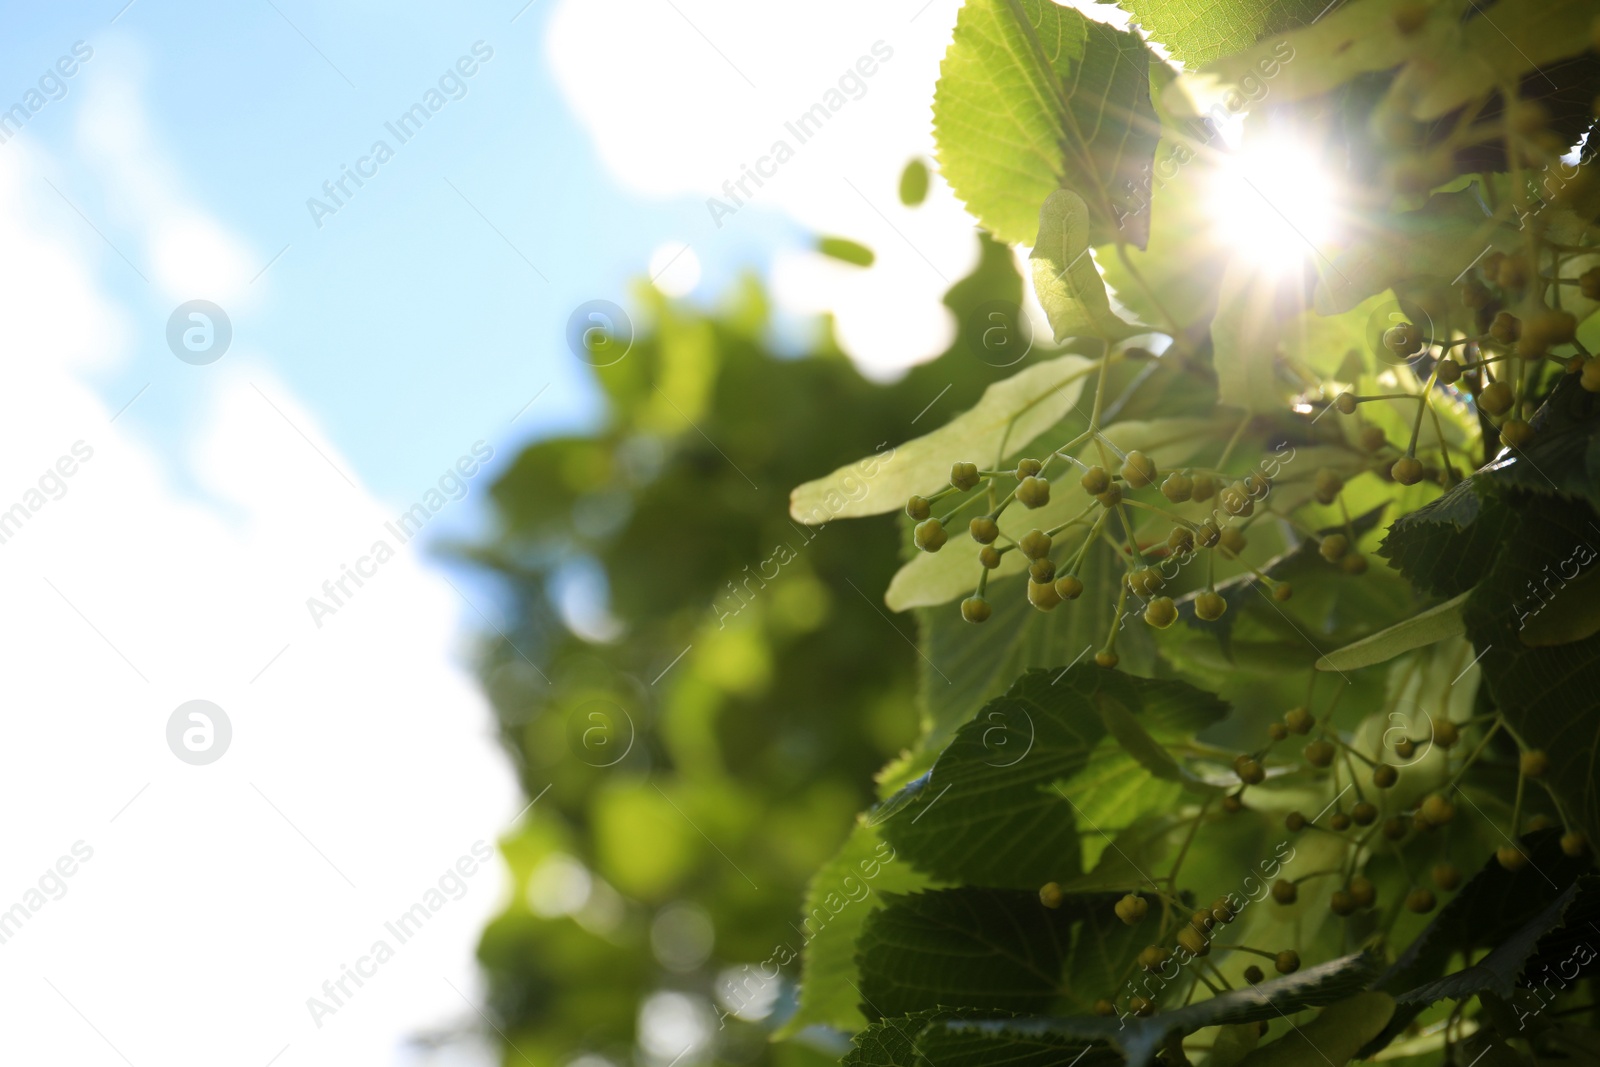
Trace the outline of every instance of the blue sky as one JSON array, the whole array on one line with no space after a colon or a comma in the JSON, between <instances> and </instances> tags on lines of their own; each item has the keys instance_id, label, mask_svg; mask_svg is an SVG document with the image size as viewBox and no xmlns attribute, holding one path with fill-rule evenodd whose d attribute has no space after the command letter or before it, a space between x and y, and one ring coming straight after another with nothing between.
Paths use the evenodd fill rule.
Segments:
<instances>
[{"instance_id":1,"label":"blue sky","mask_svg":"<svg viewBox=\"0 0 1600 1067\"><path fill-rule=\"evenodd\" d=\"M372 5L332 7L281 0L230 6L139 0L119 14L112 3L94 16L59 6L34 6L0 47L0 61L11 76L0 92L16 98L79 39L96 51L68 83L68 96L35 114L25 131L65 161L73 158L72 108L88 84L110 68L133 69L142 82L152 134L183 175L186 193L238 235L260 261L254 306L232 309L234 352L267 362L313 412L358 479L385 499L408 503L476 439L487 440L505 457L519 439L593 418L593 395L582 366L563 348L563 328L572 307L597 296L627 304L628 286L663 242L694 239L709 226L699 197L642 200L618 191L541 63L548 5L473 3L391 11ZM134 272L151 273L134 236L118 227L106 199L116 194L68 166L51 179L109 242L98 265L105 284L140 317L136 356L93 383L115 409L150 383L124 417L157 442L176 447L208 375L171 358L162 332L173 305ZM758 210L742 214L736 238L700 251L705 293L722 291L734 273L798 233L781 215ZM464 89L403 144L386 128L478 44L493 55L460 83ZM380 138L395 154L318 228L306 201L360 160ZM543 388L546 392L513 424L509 420Z\"/></svg>"}]
</instances>

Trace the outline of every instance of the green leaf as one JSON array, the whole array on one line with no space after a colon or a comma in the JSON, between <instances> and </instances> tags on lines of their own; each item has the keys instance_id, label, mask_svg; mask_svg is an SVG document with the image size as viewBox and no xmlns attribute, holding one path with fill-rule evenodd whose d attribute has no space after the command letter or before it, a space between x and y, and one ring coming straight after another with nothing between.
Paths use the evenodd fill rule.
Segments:
<instances>
[{"instance_id":1,"label":"green leaf","mask_svg":"<svg viewBox=\"0 0 1600 1067\"><path fill-rule=\"evenodd\" d=\"M952 463L963 459L986 465L997 458L1003 444L1018 451L1074 410L1086 376L1096 365L1081 356L1067 355L1034 365L988 387L977 404L937 430L896 447L841 467L828 475L797 487L791 495L790 513L797 521L820 526L837 519L883 514L903 508L911 495L932 493L948 482Z\"/></svg>"},{"instance_id":2,"label":"green leaf","mask_svg":"<svg viewBox=\"0 0 1600 1067\"><path fill-rule=\"evenodd\" d=\"M1576 375L1563 376L1531 420L1536 432L1534 441L1518 452L1504 451L1474 476L1500 488L1515 488L1534 493L1584 501L1600 510L1600 397L1583 389Z\"/></svg>"},{"instance_id":3,"label":"green leaf","mask_svg":"<svg viewBox=\"0 0 1600 1067\"><path fill-rule=\"evenodd\" d=\"M899 568L884 595L885 605L894 611L942 605L973 594L981 571L976 544L970 541L966 530L959 527L949 530L952 542L936 554L920 552ZM998 521L1003 536L1014 541L1033 529L1055 528L1083 509L1083 500L1070 492L1070 483L1053 492L1051 502L1036 511L1015 507L1008 508ZM998 611L1001 607L998 581L1023 574L1029 562L1019 551L1004 553L999 567L989 573L990 601ZM1060 560L1081 546L1086 527L1076 527L1055 537L1052 558ZM964 624L960 632L975 640L999 629L991 624L983 626L981 635L971 624ZM959 622L959 613L952 607L939 614L956 616ZM1019 613L1015 621L1022 625L1030 616ZM982 703L978 700L970 702L968 710ZM1018 598L1026 599L1018 586ZM1010 672L1013 678L1021 668Z\"/></svg>"},{"instance_id":4,"label":"green leaf","mask_svg":"<svg viewBox=\"0 0 1600 1067\"><path fill-rule=\"evenodd\" d=\"M1399 995L1397 1000L1411 1005L1428 1005L1443 999L1463 1000L1485 993L1491 993L1509 1000L1517 988L1519 979L1542 939L1564 922L1567 914L1582 892L1596 893L1598 879L1591 875L1570 884L1555 900L1495 947L1490 954L1474 965Z\"/></svg>"},{"instance_id":5,"label":"green leaf","mask_svg":"<svg viewBox=\"0 0 1600 1067\"><path fill-rule=\"evenodd\" d=\"M1176 742L1226 715L1226 704L1184 683L1137 678L1092 666L1030 671L956 733L904 812L883 823L882 832L906 860L940 878L1033 889L1047 881L1068 879L1082 870L1082 854L1079 824L1100 799L1090 790L1080 790L1073 779L1123 751L1108 732L1098 707L1101 698L1111 698L1137 714L1152 737ZM1130 758L1124 780L1150 782L1152 777ZM1144 811L1142 805L1124 814L1128 820Z\"/></svg>"},{"instance_id":6,"label":"green leaf","mask_svg":"<svg viewBox=\"0 0 1600 1067\"><path fill-rule=\"evenodd\" d=\"M842 1059L845 1067L984 1067L1003 1062L1010 1067L1059 1067L1066 1062L1075 1067L1120 1067L1124 1062L1120 1054L1103 1044L1087 1049L1081 1040L1051 1035L1022 1037L956 1033L934 1025L937 1021L975 1014L948 1010L933 1010L876 1022L853 1038L854 1048Z\"/></svg>"},{"instance_id":7,"label":"green leaf","mask_svg":"<svg viewBox=\"0 0 1600 1067\"><path fill-rule=\"evenodd\" d=\"M1135 822L1153 811L1170 810L1181 803L1184 790L1178 783L1159 779L1147 773L1125 749L1103 744L1097 750L1089 765L1070 782L1051 783L1050 791L1074 804L1073 813L1083 825L1081 836L1084 867L1090 868L1105 861L1107 853L1119 834Z\"/></svg>"},{"instance_id":8,"label":"green leaf","mask_svg":"<svg viewBox=\"0 0 1600 1067\"><path fill-rule=\"evenodd\" d=\"M1594 771L1600 736L1600 708L1594 696L1600 689L1600 633L1556 646L1530 647L1520 639L1529 621L1550 610L1544 599L1600 556L1596 513L1586 504L1540 495L1521 494L1511 506L1516 522L1493 565L1469 597L1464 614L1468 635L1481 654L1478 662L1490 697L1522 743L1547 751L1552 765L1544 781L1561 801L1569 818L1595 840L1600 840L1600 796Z\"/></svg>"},{"instance_id":9,"label":"green leaf","mask_svg":"<svg viewBox=\"0 0 1600 1067\"><path fill-rule=\"evenodd\" d=\"M857 956L863 1010L873 1019L947 1006L1020 1012L1044 1011L1059 995L1063 967L1071 942L1071 927L1092 909L1111 910L1112 897L1079 897L1066 900L1058 910L1041 905L1036 891L966 887L890 896L884 908L871 914L859 939Z\"/></svg>"},{"instance_id":10,"label":"green leaf","mask_svg":"<svg viewBox=\"0 0 1600 1067\"><path fill-rule=\"evenodd\" d=\"M976 548L959 524L949 532L953 541L938 553L917 553L895 575L883 599L893 611L942 604L973 593L979 571ZM1141 449L1163 471L1184 465L1235 428L1236 420L1229 418L1175 418L1118 422L1112 432L1121 449ZM1060 477L1065 465L1057 464L1049 473L1055 484L1050 502L1036 511L1012 506L998 519L1002 534L1014 541L1033 529L1051 529L1066 523L1082 513L1088 501L1071 475ZM1087 530L1087 523L1056 536L1051 556L1060 566L1074 556ZM991 589L996 579L1023 573L1027 561L1019 552L1007 552L990 576ZM1045 660L1021 664L1004 676L1000 688L970 701L964 714L998 692L1025 668L1059 661L1060 646ZM1075 604L1058 609L1054 614L1083 614L1094 601L1092 588ZM1062 441L1076 435L1087 423L1087 412L1058 428ZM1087 462L1099 462L1092 442L1078 449L1078 457ZM983 639L968 624L958 627L962 641ZM1092 565L1086 565L1081 578L1091 587L1095 584ZM981 629L990 632L1003 628L993 620ZM1097 621L1103 638L1108 617ZM1017 617L1018 624L1035 612L1031 609ZM949 674L942 657L930 657ZM998 611L1001 606L996 595L990 598ZM1114 600L1117 589L1113 581L1109 591ZM1074 656L1082 642L1071 645Z\"/></svg>"},{"instance_id":11,"label":"green leaf","mask_svg":"<svg viewBox=\"0 0 1600 1067\"><path fill-rule=\"evenodd\" d=\"M955 1031L1022 1037L1052 1034L1094 1041L1108 1041L1121 1049L1130 1067L1145 1067L1171 1034L1186 1035L1202 1028L1224 1024L1275 1020L1307 1008L1336 1003L1360 994L1377 969L1376 957L1362 951L1245 989L1237 990L1147 1017L1106 1018L1085 1016L984 1020L953 1018L934 1024Z\"/></svg>"},{"instance_id":12,"label":"green leaf","mask_svg":"<svg viewBox=\"0 0 1600 1067\"><path fill-rule=\"evenodd\" d=\"M911 207L919 206L926 198L930 182L929 170L923 159L914 157L906 165L902 172L899 185L899 198L904 205Z\"/></svg>"},{"instance_id":13,"label":"green leaf","mask_svg":"<svg viewBox=\"0 0 1600 1067\"><path fill-rule=\"evenodd\" d=\"M1203 780L1178 762L1165 745L1154 738L1141 720L1114 695L1101 694L1096 702L1098 711L1108 731L1128 756L1148 773L1161 780L1204 788ZM1210 723L1209 712L1203 712L1186 722L1177 723L1161 716L1160 710L1146 706L1146 719L1159 720L1157 727L1168 738L1194 733ZM1180 705L1171 708L1179 713L1198 711L1198 706Z\"/></svg>"},{"instance_id":14,"label":"green leaf","mask_svg":"<svg viewBox=\"0 0 1600 1067\"><path fill-rule=\"evenodd\" d=\"M1108 895L1099 890L1086 898L1101 902L1088 910L1077 929L1064 966L1065 986L1057 1011L1066 1014L1091 1014L1097 1000L1114 998L1118 989L1133 970L1138 953L1149 944L1150 932L1141 925L1128 926L1114 913L1114 902L1125 892L1139 892L1153 911L1160 910L1160 901L1148 894L1148 884L1134 887L1119 887L1122 891Z\"/></svg>"},{"instance_id":15,"label":"green leaf","mask_svg":"<svg viewBox=\"0 0 1600 1067\"><path fill-rule=\"evenodd\" d=\"M1119 1067L1124 1063L1123 1057L1108 1045L1085 1042L1081 1039L1050 1033L1029 1035L999 1034L954 1030L941 1026L928 1026L915 1040L915 1050L920 1056L919 1067L993 1067L997 1064L1013 1067Z\"/></svg>"},{"instance_id":16,"label":"green leaf","mask_svg":"<svg viewBox=\"0 0 1600 1067\"><path fill-rule=\"evenodd\" d=\"M1119 5L1133 16L1134 21L1186 66L1193 68L1247 48L1263 38L1309 22L1326 9L1327 0L1119 0Z\"/></svg>"},{"instance_id":17,"label":"green leaf","mask_svg":"<svg viewBox=\"0 0 1600 1067\"><path fill-rule=\"evenodd\" d=\"M1186 103L1199 112L1229 92L1241 92L1268 78L1274 103L1298 101L1327 94L1366 74L1400 70L1389 90L1389 99L1418 119L1434 119L1544 65L1586 50L1594 6L1586 0L1551 0L1535 4L1483 3L1460 0L1435 5L1434 15L1413 33L1399 33L1393 20L1394 0L1352 0L1307 25L1261 41L1254 46L1220 58L1199 71L1183 76L1171 92L1174 110Z\"/></svg>"},{"instance_id":18,"label":"green leaf","mask_svg":"<svg viewBox=\"0 0 1600 1067\"><path fill-rule=\"evenodd\" d=\"M1393 31L1392 0L1352 0L1305 27L1282 33L1208 64L1201 70L1183 75L1166 95L1175 111L1203 111L1215 100L1250 83L1250 79L1270 78L1270 93L1275 101L1294 101L1329 92L1362 73L1390 69L1404 62L1416 43Z\"/></svg>"},{"instance_id":19,"label":"green leaf","mask_svg":"<svg viewBox=\"0 0 1600 1067\"><path fill-rule=\"evenodd\" d=\"M1265 271L1245 258L1235 258L1224 271L1218 301L1218 311L1212 324L1213 364L1217 375L1219 403L1253 413L1275 412L1284 409L1285 384L1278 381L1275 367L1286 320L1300 308L1302 300L1296 280Z\"/></svg>"},{"instance_id":20,"label":"green leaf","mask_svg":"<svg viewBox=\"0 0 1600 1067\"><path fill-rule=\"evenodd\" d=\"M1381 663L1408 652L1466 632L1462 615L1469 592L1427 609L1412 617L1320 658L1316 665L1317 670L1343 672Z\"/></svg>"},{"instance_id":21,"label":"green leaf","mask_svg":"<svg viewBox=\"0 0 1600 1067\"><path fill-rule=\"evenodd\" d=\"M1145 331L1122 320L1111 311L1105 285L1089 252L1089 212L1083 198L1068 188L1053 191L1040 208L1037 240L1030 255L1034 288L1058 342L1071 337L1084 336L1115 340Z\"/></svg>"},{"instance_id":22,"label":"green leaf","mask_svg":"<svg viewBox=\"0 0 1600 1067\"><path fill-rule=\"evenodd\" d=\"M937 748L945 744L954 730L1009 687L1024 671L1078 659L1085 663L1116 621L1122 562L1110 546L1101 541L1091 546L1080 575L1086 588L1077 601L1044 613L1031 606L1026 597L1026 576L1019 574L990 583L986 594L993 607L993 616L979 627L966 622L954 605L918 611L924 733L921 746ZM1133 668L1153 661L1153 646L1145 627L1125 630L1118 645L1124 663ZM969 569L968 584L976 579Z\"/></svg>"},{"instance_id":23,"label":"green leaf","mask_svg":"<svg viewBox=\"0 0 1600 1067\"><path fill-rule=\"evenodd\" d=\"M1076 11L1045 0L972 0L961 8L951 45L943 61L934 100L934 129L941 172L974 216L999 239L1011 243L1031 244L1037 231L1039 207L1055 188L1071 188L1088 204L1092 245L1119 238L1143 247L1150 220L1132 191L1151 165L1158 134L1149 92L1149 53L1139 36L1092 21Z\"/></svg>"},{"instance_id":24,"label":"green leaf","mask_svg":"<svg viewBox=\"0 0 1600 1067\"><path fill-rule=\"evenodd\" d=\"M842 1060L843 1067L923 1067L914 1046L915 1039L931 1021L948 1017L954 1013L947 1011L925 1011L899 1018L884 1018L854 1036L852 1049Z\"/></svg>"},{"instance_id":25,"label":"green leaf","mask_svg":"<svg viewBox=\"0 0 1600 1067\"><path fill-rule=\"evenodd\" d=\"M885 823L884 834L911 863L939 878L1026 888L1078 874L1081 863L1078 826L1064 797L1042 791L1053 781L1069 778L1089 765L1090 754L1104 737L1104 728L1089 702L1097 686L1081 668L1054 673L1030 670L958 731L936 763L910 812Z\"/></svg>"},{"instance_id":26,"label":"green leaf","mask_svg":"<svg viewBox=\"0 0 1600 1067\"><path fill-rule=\"evenodd\" d=\"M1352 1059L1364 1044L1382 1030L1393 1014L1396 1004L1391 997L1381 992L1364 992L1328 1006L1310 1023L1295 1026L1285 1036L1245 1057L1239 1067L1313 1067L1320 1064L1343 1064Z\"/></svg>"},{"instance_id":27,"label":"green leaf","mask_svg":"<svg viewBox=\"0 0 1600 1067\"><path fill-rule=\"evenodd\" d=\"M1600 569L1591 569L1564 583L1552 595L1542 609L1526 618L1519 635L1522 643L1531 647L1546 647L1567 644L1585 639L1600 631Z\"/></svg>"},{"instance_id":28,"label":"green leaf","mask_svg":"<svg viewBox=\"0 0 1600 1067\"><path fill-rule=\"evenodd\" d=\"M1147 870L1152 869L1158 859L1168 854L1167 847L1174 831L1185 828L1193 823L1170 808L1158 806L1157 810L1134 819L1126 826L1111 832L1098 859L1086 862L1087 872L1059 883L1065 893L1077 893L1117 891L1121 893L1134 892L1148 886ZM1077 779L1077 784L1084 787L1086 796L1093 797L1094 776L1087 774ZM1166 784L1162 788L1171 790L1175 795L1181 791Z\"/></svg>"},{"instance_id":29,"label":"green leaf","mask_svg":"<svg viewBox=\"0 0 1600 1067\"><path fill-rule=\"evenodd\" d=\"M871 249L850 239L825 235L818 240L818 251L831 258L859 267L869 267L875 262L875 255Z\"/></svg>"},{"instance_id":30,"label":"green leaf","mask_svg":"<svg viewBox=\"0 0 1600 1067\"><path fill-rule=\"evenodd\" d=\"M1229 253L1215 240L1215 220L1207 194L1215 170L1176 153L1175 142L1162 142L1144 195L1150 198L1150 216L1162 222L1151 230L1145 249L1101 245L1097 265L1119 304L1131 311L1140 322L1163 332L1170 328L1169 315L1194 345L1198 345L1217 308L1218 292ZM1191 160L1187 165L1176 162L1182 157Z\"/></svg>"},{"instance_id":31,"label":"green leaf","mask_svg":"<svg viewBox=\"0 0 1600 1067\"><path fill-rule=\"evenodd\" d=\"M799 925L803 966L798 1009L780 1033L790 1035L810 1025L821 1024L847 1031L859 1029L862 1020L853 983L857 981L854 945L870 914L884 905L886 893L899 893L922 887L928 881L908 864L896 861L895 853L872 826L858 822L837 854L815 874L808 888Z\"/></svg>"},{"instance_id":32,"label":"green leaf","mask_svg":"<svg viewBox=\"0 0 1600 1067\"><path fill-rule=\"evenodd\" d=\"M1393 522L1377 552L1418 588L1435 596L1455 597L1472 588L1483 577L1483 559L1492 558L1506 536L1513 516L1485 481L1476 477L1467 479L1437 499Z\"/></svg>"},{"instance_id":33,"label":"green leaf","mask_svg":"<svg viewBox=\"0 0 1600 1067\"><path fill-rule=\"evenodd\" d=\"M1215 590L1224 597L1229 607L1221 619L1210 621L1199 619L1193 605L1201 590L1196 590L1176 599L1180 618L1187 626L1216 637L1222 650L1231 656L1233 652L1232 631L1245 614L1253 609L1283 626L1283 614L1275 606L1254 573L1248 572L1215 583ZM1317 540L1305 537L1284 551L1257 563L1258 569L1274 580L1289 581L1296 590L1305 588L1307 578L1327 574L1328 563L1320 556ZM1329 613L1328 624L1337 623L1339 614L1352 614L1366 624L1377 615L1375 602L1360 601L1350 592L1345 592L1333 604L1339 611ZM1352 518L1350 528L1359 538L1378 525L1390 504L1386 501ZM1297 665L1308 665L1306 636L1291 626L1285 634L1292 642L1291 662ZM1281 662L1282 648L1256 643L1270 662ZM1346 531L1343 523L1317 530L1319 536ZM1363 579L1362 590L1369 592L1377 590L1380 584L1369 577ZM1313 458L1303 462L1314 466L1317 461ZM1292 510L1290 506L1278 505L1285 511Z\"/></svg>"},{"instance_id":34,"label":"green leaf","mask_svg":"<svg viewBox=\"0 0 1600 1067\"><path fill-rule=\"evenodd\" d=\"M1576 859L1566 856L1559 846L1560 831L1553 829L1525 835L1520 845L1531 863L1516 872L1503 869L1493 857L1464 885L1376 982L1373 988L1393 994L1402 1002L1385 1029L1361 1050L1369 1056L1395 1039L1426 1005L1411 1002L1405 994L1441 977L1452 959L1478 949L1490 949L1512 938L1519 928L1561 896L1593 863L1587 856Z\"/></svg>"}]
</instances>

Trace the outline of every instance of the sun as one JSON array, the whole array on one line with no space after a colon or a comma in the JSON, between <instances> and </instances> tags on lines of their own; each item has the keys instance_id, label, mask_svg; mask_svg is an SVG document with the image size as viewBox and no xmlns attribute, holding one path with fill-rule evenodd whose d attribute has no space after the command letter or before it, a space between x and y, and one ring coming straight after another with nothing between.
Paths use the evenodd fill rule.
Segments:
<instances>
[{"instance_id":1,"label":"sun","mask_svg":"<svg viewBox=\"0 0 1600 1067\"><path fill-rule=\"evenodd\" d=\"M1324 246L1335 236L1336 189L1320 163L1318 151L1292 137L1280 135L1253 141L1220 157L1212 173L1207 199L1216 240L1265 268L1283 271L1296 268L1309 257L1319 256Z\"/></svg>"}]
</instances>

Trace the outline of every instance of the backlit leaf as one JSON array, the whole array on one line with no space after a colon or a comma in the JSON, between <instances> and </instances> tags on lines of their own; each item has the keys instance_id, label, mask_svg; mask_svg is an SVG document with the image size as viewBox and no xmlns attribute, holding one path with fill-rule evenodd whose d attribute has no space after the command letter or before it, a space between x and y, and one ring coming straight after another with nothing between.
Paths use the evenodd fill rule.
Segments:
<instances>
[{"instance_id":1,"label":"backlit leaf","mask_svg":"<svg viewBox=\"0 0 1600 1067\"><path fill-rule=\"evenodd\" d=\"M937 430L841 467L828 476L801 485L791 493L790 513L797 521L819 526L838 519L882 514L903 508L910 495L932 493L948 483L952 463L964 460L986 466L1000 457L1002 443L1012 455L1075 409L1086 376L1096 365L1079 355L1066 355L1029 367L987 388L978 403Z\"/></svg>"},{"instance_id":2,"label":"backlit leaf","mask_svg":"<svg viewBox=\"0 0 1600 1067\"><path fill-rule=\"evenodd\" d=\"M943 61L934 100L934 126L941 172L970 211L1000 240L1031 244L1037 232L1040 206L1056 188L1072 188L1088 205L1092 245L1118 239L1143 247L1150 220L1129 185L1142 180L1152 160L1158 135L1149 94L1149 53L1139 36L1090 20L1075 10L1044 0L972 0L960 9L953 42Z\"/></svg>"},{"instance_id":3,"label":"backlit leaf","mask_svg":"<svg viewBox=\"0 0 1600 1067\"><path fill-rule=\"evenodd\" d=\"M1144 331L1118 318L1110 309L1107 292L1089 250L1089 212L1081 196L1067 188L1051 192L1040 210L1037 240L1031 254L1034 288L1058 341L1080 336L1115 340Z\"/></svg>"},{"instance_id":4,"label":"backlit leaf","mask_svg":"<svg viewBox=\"0 0 1600 1067\"><path fill-rule=\"evenodd\" d=\"M1174 57L1191 67L1207 63L1250 46L1262 38L1309 22L1326 9L1328 0L1119 0L1119 5L1133 15L1134 21L1168 49Z\"/></svg>"}]
</instances>

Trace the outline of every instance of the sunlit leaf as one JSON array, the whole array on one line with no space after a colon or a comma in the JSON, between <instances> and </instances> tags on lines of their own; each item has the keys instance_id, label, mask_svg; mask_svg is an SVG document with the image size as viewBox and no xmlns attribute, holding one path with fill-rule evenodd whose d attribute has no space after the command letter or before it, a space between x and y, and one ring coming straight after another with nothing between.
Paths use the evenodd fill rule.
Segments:
<instances>
[{"instance_id":1,"label":"sunlit leaf","mask_svg":"<svg viewBox=\"0 0 1600 1067\"><path fill-rule=\"evenodd\" d=\"M1133 15L1134 21L1168 49L1174 57L1191 67L1207 63L1250 46L1262 38L1311 21L1327 8L1327 0L1149 0L1118 0L1120 6Z\"/></svg>"},{"instance_id":2,"label":"sunlit leaf","mask_svg":"<svg viewBox=\"0 0 1600 1067\"><path fill-rule=\"evenodd\" d=\"M1303 311L1298 285L1241 257L1232 260L1223 276L1218 301L1218 310L1212 325L1213 363L1218 379L1219 402L1250 413L1283 410L1288 386L1278 380L1276 366L1282 347L1284 323Z\"/></svg>"},{"instance_id":3,"label":"sunlit leaf","mask_svg":"<svg viewBox=\"0 0 1600 1067\"><path fill-rule=\"evenodd\" d=\"M1069 189L1059 189L1051 193L1040 210L1038 236L1031 254L1034 287L1058 341L1073 337L1097 337L1110 341L1144 331L1118 318L1111 310L1105 287L1089 250L1089 212L1081 196Z\"/></svg>"},{"instance_id":4,"label":"sunlit leaf","mask_svg":"<svg viewBox=\"0 0 1600 1067\"><path fill-rule=\"evenodd\" d=\"M995 614L980 627L967 623L953 604L919 610L923 716L926 727L923 745L941 746L954 730L1003 693L1025 671L1063 662L1092 663L1092 655L1118 617L1121 563L1114 551L1102 541L1091 546L1082 572L1085 590L1075 602L1062 604L1051 612L1039 612L1026 597L1026 577L1019 574L990 584L987 593ZM1119 643L1125 662L1147 662L1151 651L1147 634L1131 628Z\"/></svg>"},{"instance_id":5,"label":"sunlit leaf","mask_svg":"<svg viewBox=\"0 0 1600 1067\"><path fill-rule=\"evenodd\" d=\"M951 542L938 553L918 553L897 572L884 596L886 605L896 611L945 603L973 592L979 568L976 546L960 525L951 531ZM1179 469L1204 458L1203 451L1215 447L1215 439L1232 431L1237 421L1220 414L1208 417L1178 417L1115 423L1115 439L1123 449L1140 449L1162 470ZM1081 514L1092 501L1080 488L1074 475L1060 478L1049 503L1036 511L1012 506L998 519L1002 534L1014 540L1034 529L1053 529ZM1064 563L1082 542L1085 528L1078 526L1059 535L1051 558ZM1000 567L992 573L990 581L1022 573L1026 561L1018 552L1004 554ZM1078 603L1058 610L1076 617L1085 614L1083 608L1093 602L1088 591ZM1098 452L1091 442L1075 451L1084 462L1098 462ZM1086 415L1068 424L1070 434L1088 421ZM1084 581L1090 584L1094 567L1085 567ZM976 640L987 639L968 627L965 632ZM1065 471L1065 465L1057 465L1052 471ZM1021 673L1021 667L1011 672L1011 678ZM988 624L985 631L1003 628Z\"/></svg>"},{"instance_id":6,"label":"sunlit leaf","mask_svg":"<svg viewBox=\"0 0 1600 1067\"><path fill-rule=\"evenodd\" d=\"M1177 111L1192 101L1203 109L1230 89L1236 90L1250 79L1269 77L1273 98L1292 101L1327 92L1360 74L1393 68L1430 43L1428 39L1408 39L1392 30L1392 0L1352 0L1302 28L1289 30L1213 61L1199 71L1184 75L1167 94ZM1435 32L1444 37L1443 27Z\"/></svg>"},{"instance_id":7,"label":"sunlit leaf","mask_svg":"<svg viewBox=\"0 0 1600 1067\"><path fill-rule=\"evenodd\" d=\"M1072 188L1088 205L1092 245L1118 239L1143 246L1150 221L1128 186L1145 178L1158 136L1149 93L1149 53L1139 36L1091 21L1075 10L1044 0L972 0L961 8L951 46L945 57L934 99L934 124L941 172L970 211L995 235L1008 243L1032 243L1037 232L1040 206L1056 188Z\"/></svg>"},{"instance_id":8,"label":"sunlit leaf","mask_svg":"<svg viewBox=\"0 0 1600 1067\"><path fill-rule=\"evenodd\" d=\"M824 525L835 520L881 514L903 508L910 495L932 493L948 483L952 463L964 460L985 466L1000 459L1003 443L1007 454L1014 454L1075 409L1087 375L1096 365L1082 356L1066 355L1035 365L989 387L978 403L937 430L841 467L828 476L801 485L791 493L790 512L794 519L813 525Z\"/></svg>"}]
</instances>

